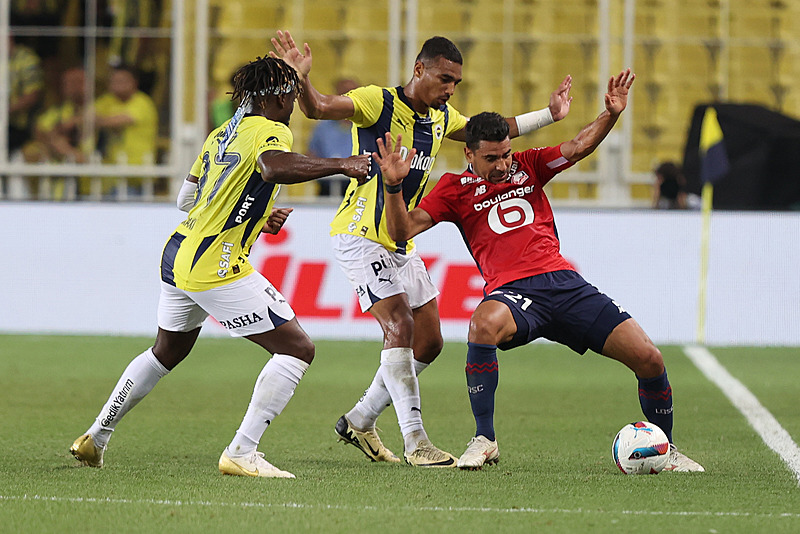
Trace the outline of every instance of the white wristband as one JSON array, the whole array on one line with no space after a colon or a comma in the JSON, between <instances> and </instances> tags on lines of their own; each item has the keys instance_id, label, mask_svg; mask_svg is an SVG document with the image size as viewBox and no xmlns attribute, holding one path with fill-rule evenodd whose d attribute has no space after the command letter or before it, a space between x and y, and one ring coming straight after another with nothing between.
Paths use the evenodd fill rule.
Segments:
<instances>
[{"instance_id":1,"label":"white wristband","mask_svg":"<svg viewBox=\"0 0 800 534\"><path fill-rule=\"evenodd\" d=\"M532 131L536 130L553 123L554 120L548 107L541 110L529 112L515 117L517 124L519 135L523 135Z\"/></svg>"},{"instance_id":2,"label":"white wristband","mask_svg":"<svg viewBox=\"0 0 800 534\"><path fill-rule=\"evenodd\" d=\"M195 196L198 184L189 180L185 180L177 196L177 206L180 210L188 213L194 205L195 201Z\"/></svg>"}]
</instances>

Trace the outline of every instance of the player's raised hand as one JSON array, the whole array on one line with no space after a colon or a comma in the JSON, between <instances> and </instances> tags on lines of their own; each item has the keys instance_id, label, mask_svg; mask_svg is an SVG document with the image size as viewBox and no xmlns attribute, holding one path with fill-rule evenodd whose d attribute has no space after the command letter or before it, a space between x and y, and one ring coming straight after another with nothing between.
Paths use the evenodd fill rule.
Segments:
<instances>
[{"instance_id":1,"label":"player's raised hand","mask_svg":"<svg viewBox=\"0 0 800 534\"><path fill-rule=\"evenodd\" d=\"M355 155L343 159L342 173L351 178L356 178L359 185L366 183L368 179L371 166L370 157L369 155Z\"/></svg>"},{"instance_id":2,"label":"player's raised hand","mask_svg":"<svg viewBox=\"0 0 800 534\"><path fill-rule=\"evenodd\" d=\"M412 148L407 154L405 158L402 156L400 151L401 147L402 135L398 134L396 143L393 148L390 132L385 134L385 142L382 138L377 138L378 152L372 154L373 159L379 164L384 182L385 184L390 186L400 184L410 171L411 161L416 153L416 149Z\"/></svg>"},{"instance_id":3,"label":"player's raised hand","mask_svg":"<svg viewBox=\"0 0 800 534\"><path fill-rule=\"evenodd\" d=\"M636 75L628 68L615 77L610 78L608 84L608 89L605 95L605 106L607 111L613 115L618 115L624 110L627 105L628 92L633 83Z\"/></svg>"},{"instance_id":4,"label":"player's raised hand","mask_svg":"<svg viewBox=\"0 0 800 534\"><path fill-rule=\"evenodd\" d=\"M564 118L569 112L572 98L569 94L571 87L572 79L571 75L567 75L556 90L551 93L548 106L554 121L558 121Z\"/></svg>"},{"instance_id":5,"label":"player's raised hand","mask_svg":"<svg viewBox=\"0 0 800 534\"><path fill-rule=\"evenodd\" d=\"M278 233L286 221L289 215L293 210L293 208L273 208L261 231L264 233L268 233L274 235Z\"/></svg>"},{"instance_id":6,"label":"player's raised hand","mask_svg":"<svg viewBox=\"0 0 800 534\"><path fill-rule=\"evenodd\" d=\"M310 47L308 43L304 43L304 51L301 53L288 30L285 32L278 30L277 32L278 38L270 38L276 51L270 51L269 56L282 59L296 70L301 77L307 76L311 70L312 62L312 56Z\"/></svg>"}]
</instances>

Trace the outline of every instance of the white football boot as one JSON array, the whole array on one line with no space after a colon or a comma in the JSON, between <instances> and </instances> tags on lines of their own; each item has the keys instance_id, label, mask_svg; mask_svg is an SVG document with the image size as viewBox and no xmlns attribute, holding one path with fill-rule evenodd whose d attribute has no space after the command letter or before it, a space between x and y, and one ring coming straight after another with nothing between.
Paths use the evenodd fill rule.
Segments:
<instances>
[{"instance_id":1,"label":"white football boot","mask_svg":"<svg viewBox=\"0 0 800 534\"><path fill-rule=\"evenodd\" d=\"M668 464L662 471L685 472L704 472L705 470L703 466L679 452L674 444L670 444L670 456Z\"/></svg>"},{"instance_id":2,"label":"white football boot","mask_svg":"<svg viewBox=\"0 0 800 534\"><path fill-rule=\"evenodd\" d=\"M221 473L226 475L241 476L276 478L296 478L293 474L279 469L266 461L262 452L255 451L250 455L242 457L230 457L226 448L220 457L218 466Z\"/></svg>"},{"instance_id":3,"label":"white football boot","mask_svg":"<svg viewBox=\"0 0 800 534\"><path fill-rule=\"evenodd\" d=\"M492 441L482 435L471 439L466 450L461 456L458 461L458 467L462 469L473 470L480 470L484 464L497 464L499 460L499 449L496 441Z\"/></svg>"}]
</instances>

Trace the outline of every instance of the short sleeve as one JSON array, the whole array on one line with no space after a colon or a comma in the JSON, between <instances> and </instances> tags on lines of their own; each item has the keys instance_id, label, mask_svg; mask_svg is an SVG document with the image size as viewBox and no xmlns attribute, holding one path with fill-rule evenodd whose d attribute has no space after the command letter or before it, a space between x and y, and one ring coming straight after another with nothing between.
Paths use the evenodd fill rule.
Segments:
<instances>
[{"instance_id":1,"label":"short sleeve","mask_svg":"<svg viewBox=\"0 0 800 534\"><path fill-rule=\"evenodd\" d=\"M453 107L447 104L449 118L448 123L447 129L445 133L445 137L449 137L453 133L462 130L466 126L468 119L464 116L457 110Z\"/></svg>"},{"instance_id":2,"label":"short sleeve","mask_svg":"<svg viewBox=\"0 0 800 534\"><path fill-rule=\"evenodd\" d=\"M201 153L195 160L192 166L190 171L190 175L198 177L201 177L203 170L203 154Z\"/></svg>"},{"instance_id":3,"label":"short sleeve","mask_svg":"<svg viewBox=\"0 0 800 534\"><path fill-rule=\"evenodd\" d=\"M441 178L428 195L423 198L418 207L427 212L432 218L435 224L444 221L455 221L457 217L457 206L456 191L452 186L455 175L447 174Z\"/></svg>"},{"instance_id":4,"label":"short sleeve","mask_svg":"<svg viewBox=\"0 0 800 534\"><path fill-rule=\"evenodd\" d=\"M262 129L256 137L257 148L256 152L257 156L266 151L276 151L291 152L293 144L293 136L288 126L280 123L271 122Z\"/></svg>"},{"instance_id":5,"label":"short sleeve","mask_svg":"<svg viewBox=\"0 0 800 534\"><path fill-rule=\"evenodd\" d=\"M374 125L379 119L383 106L383 88L373 85L363 87L359 87L347 93L344 95L352 100L354 107L354 113L350 120L358 127L365 128Z\"/></svg>"},{"instance_id":6,"label":"short sleeve","mask_svg":"<svg viewBox=\"0 0 800 534\"><path fill-rule=\"evenodd\" d=\"M533 148L520 152L514 154L514 158L524 166L532 170L535 174L537 182L541 185L548 183L556 174L573 166L573 163L566 159L561 152L561 144L560 146L550 147Z\"/></svg>"}]
</instances>

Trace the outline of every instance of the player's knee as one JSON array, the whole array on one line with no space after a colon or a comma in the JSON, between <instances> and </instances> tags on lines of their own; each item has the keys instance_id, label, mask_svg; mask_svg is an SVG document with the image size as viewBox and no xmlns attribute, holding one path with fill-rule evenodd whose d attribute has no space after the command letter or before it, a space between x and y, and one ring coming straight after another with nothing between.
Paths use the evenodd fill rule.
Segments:
<instances>
[{"instance_id":1,"label":"player's knee","mask_svg":"<svg viewBox=\"0 0 800 534\"><path fill-rule=\"evenodd\" d=\"M416 359L425 363L430 363L440 354L443 348L443 340L440 334L428 338L422 341L415 340L414 351L415 359Z\"/></svg>"},{"instance_id":2,"label":"player's knee","mask_svg":"<svg viewBox=\"0 0 800 534\"><path fill-rule=\"evenodd\" d=\"M500 341L500 334L504 326L503 322L498 320L491 315L476 315L471 318L469 327L468 340L473 343L490 344L497 345Z\"/></svg>"},{"instance_id":3,"label":"player's knee","mask_svg":"<svg viewBox=\"0 0 800 534\"><path fill-rule=\"evenodd\" d=\"M305 336L303 338L298 340L293 349L291 355L309 364L313 361L315 354L315 346L309 337Z\"/></svg>"},{"instance_id":4,"label":"player's knee","mask_svg":"<svg viewBox=\"0 0 800 534\"><path fill-rule=\"evenodd\" d=\"M413 339L414 324L412 312L409 309L407 312L401 311L394 313L386 320L382 324L384 331L384 335L386 342L395 346L401 346L410 347Z\"/></svg>"},{"instance_id":5,"label":"player's knee","mask_svg":"<svg viewBox=\"0 0 800 534\"><path fill-rule=\"evenodd\" d=\"M659 349L651 343L647 343L639 352L639 356L637 366L638 367L635 371L637 376L644 378L656 377L664 372L664 366L663 357Z\"/></svg>"}]
</instances>

